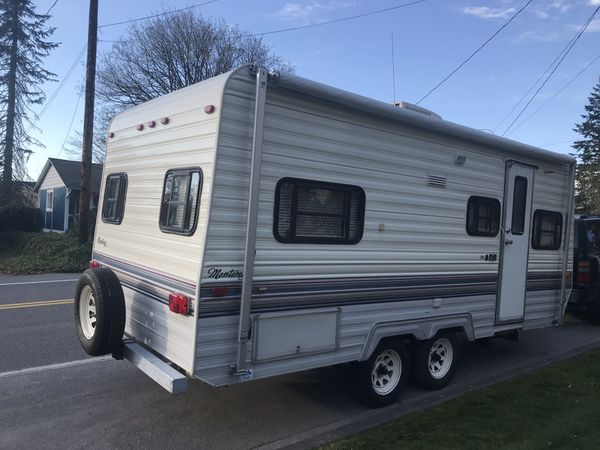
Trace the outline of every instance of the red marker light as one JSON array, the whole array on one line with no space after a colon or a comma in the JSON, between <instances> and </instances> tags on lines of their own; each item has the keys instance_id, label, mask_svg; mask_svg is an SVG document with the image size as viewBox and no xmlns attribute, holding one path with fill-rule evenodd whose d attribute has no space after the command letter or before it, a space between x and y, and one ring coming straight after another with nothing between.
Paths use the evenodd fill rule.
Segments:
<instances>
[{"instance_id":1,"label":"red marker light","mask_svg":"<svg viewBox=\"0 0 600 450\"><path fill-rule=\"evenodd\" d=\"M109 138L113 138L114 136L114 132L110 132L108 135Z\"/></svg>"},{"instance_id":2,"label":"red marker light","mask_svg":"<svg viewBox=\"0 0 600 450\"><path fill-rule=\"evenodd\" d=\"M98 261L92 260L88 262L88 269L96 269L101 267L101 265Z\"/></svg>"},{"instance_id":3,"label":"red marker light","mask_svg":"<svg viewBox=\"0 0 600 450\"><path fill-rule=\"evenodd\" d=\"M228 287L224 286L220 286L212 288L212 294L217 297L222 297L227 295L229 291Z\"/></svg>"},{"instance_id":4,"label":"red marker light","mask_svg":"<svg viewBox=\"0 0 600 450\"><path fill-rule=\"evenodd\" d=\"M160 123L163 125L167 125L170 121L171 120L167 117L163 117L162 119L161 117Z\"/></svg>"},{"instance_id":5,"label":"red marker light","mask_svg":"<svg viewBox=\"0 0 600 450\"><path fill-rule=\"evenodd\" d=\"M142 131L144 129L144 125L142 124L138 124L136 127L136 128L138 131Z\"/></svg>"},{"instance_id":6,"label":"red marker light","mask_svg":"<svg viewBox=\"0 0 600 450\"><path fill-rule=\"evenodd\" d=\"M147 125L150 128L154 128L156 126L156 122L153 120L152 120L148 122Z\"/></svg>"},{"instance_id":7,"label":"red marker light","mask_svg":"<svg viewBox=\"0 0 600 450\"><path fill-rule=\"evenodd\" d=\"M206 105L204 108L204 112L207 114L211 114L215 112L216 108L214 105Z\"/></svg>"},{"instance_id":8,"label":"red marker light","mask_svg":"<svg viewBox=\"0 0 600 450\"><path fill-rule=\"evenodd\" d=\"M181 293L169 293L169 309L173 312L179 314L185 315L189 314L189 298Z\"/></svg>"}]
</instances>

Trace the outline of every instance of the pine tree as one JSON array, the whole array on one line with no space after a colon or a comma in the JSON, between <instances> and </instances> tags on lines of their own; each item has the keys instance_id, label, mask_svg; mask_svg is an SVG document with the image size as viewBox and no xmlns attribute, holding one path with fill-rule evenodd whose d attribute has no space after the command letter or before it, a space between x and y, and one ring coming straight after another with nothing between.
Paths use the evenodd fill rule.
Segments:
<instances>
[{"instance_id":1,"label":"pine tree","mask_svg":"<svg viewBox=\"0 0 600 450\"><path fill-rule=\"evenodd\" d=\"M27 177L26 163L33 146L42 145L27 134L34 126L29 114L31 105L44 103L45 98L44 92L40 89L40 84L53 79L56 75L42 67L42 59L59 44L47 41L56 29L45 25L50 16L46 14L37 14L32 0L0 0L0 162L2 185L0 191L0 199L6 201L11 199L13 179Z\"/></svg>"},{"instance_id":2,"label":"pine tree","mask_svg":"<svg viewBox=\"0 0 600 450\"><path fill-rule=\"evenodd\" d=\"M576 150L575 155L579 158L579 163L577 171L577 183L576 206L577 211L583 214L600 214L600 81L593 89L591 94L585 107L586 114L582 115L583 121L575 126L574 131L581 135L583 139L576 141L572 147Z\"/></svg>"}]
</instances>

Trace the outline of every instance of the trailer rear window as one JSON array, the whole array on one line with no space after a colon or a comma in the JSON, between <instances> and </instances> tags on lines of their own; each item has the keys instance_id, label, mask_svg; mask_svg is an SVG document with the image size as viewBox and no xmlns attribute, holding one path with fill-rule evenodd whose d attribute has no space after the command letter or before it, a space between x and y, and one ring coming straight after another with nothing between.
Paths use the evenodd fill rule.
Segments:
<instances>
[{"instance_id":1,"label":"trailer rear window","mask_svg":"<svg viewBox=\"0 0 600 450\"><path fill-rule=\"evenodd\" d=\"M160 214L160 228L163 232L187 235L190 235L194 233L196 226L202 177L200 168L187 168L170 170L166 173L163 191L162 204Z\"/></svg>"},{"instance_id":2,"label":"trailer rear window","mask_svg":"<svg viewBox=\"0 0 600 450\"><path fill-rule=\"evenodd\" d=\"M557 250L561 247L562 227L562 214L554 211L536 210L534 214L533 221L532 248L539 250Z\"/></svg>"},{"instance_id":3,"label":"trailer rear window","mask_svg":"<svg viewBox=\"0 0 600 450\"><path fill-rule=\"evenodd\" d=\"M501 206L499 200L492 198L477 196L471 196L468 201L467 208L467 217L466 230L469 235L474 236L478 236L493 237L497 235L499 231L500 215Z\"/></svg>"},{"instance_id":4,"label":"trailer rear window","mask_svg":"<svg viewBox=\"0 0 600 450\"><path fill-rule=\"evenodd\" d=\"M104 198L102 212L102 218L103 222L117 225L121 223L123 219L127 186L127 175L124 173L116 173L107 175L105 186Z\"/></svg>"},{"instance_id":5,"label":"trailer rear window","mask_svg":"<svg viewBox=\"0 0 600 450\"><path fill-rule=\"evenodd\" d=\"M283 178L277 184L275 196L274 227L274 236L278 241L286 243L357 244L362 239L364 220L365 194L362 188L357 186L292 178Z\"/></svg>"}]
</instances>

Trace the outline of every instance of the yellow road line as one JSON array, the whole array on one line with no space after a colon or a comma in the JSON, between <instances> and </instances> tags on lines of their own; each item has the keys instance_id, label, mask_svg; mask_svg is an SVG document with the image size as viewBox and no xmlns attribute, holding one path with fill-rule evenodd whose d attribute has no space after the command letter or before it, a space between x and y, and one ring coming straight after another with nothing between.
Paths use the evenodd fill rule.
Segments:
<instances>
[{"instance_id":1,"label":"yellow road line","mask_svg":"<svg viewBox=\"0 0 600 450\"><path fill-rule=\"evenodd\" d=\"M71 304L75 301L72 299L65 299L61 300L36 301L7 304L0 305L0 310L9 309L29 308L34 307L50 306L57 305Z\"/></svg>"}]
</instances>

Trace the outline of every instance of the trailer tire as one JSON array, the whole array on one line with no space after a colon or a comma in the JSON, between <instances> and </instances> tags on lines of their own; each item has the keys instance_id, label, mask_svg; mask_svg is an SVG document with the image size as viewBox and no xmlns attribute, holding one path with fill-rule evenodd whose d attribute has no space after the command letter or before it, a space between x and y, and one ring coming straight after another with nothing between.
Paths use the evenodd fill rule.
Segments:
<instances>
[{"instance_id":1,"label":"trailer tire","mask_svg":"<svg viewBox=\"0 0 600 450\"><path fill-rule=\"evenodd\" d=\"M458 352L458 341L455 333L451 331L440 331L432 338L427 340L415 342L411 347L412 359L412 370L411 377L413 382L420 387L430 390L435 390L443 388L452 380L457 366Z\"/></svg>"},{"instance_id":2,"label":"trailer tire","mask_svg":"<svg viewBox=\"0 0 600 450\"><path fill-rule=\"evenodd\" d=\"M75 320L78 339L84 350L91 356L98 356L120 351L125 323L125 309L123 292L118 278L113 271L107 268L87 269L80 278L77 286L75 298Z\"/></svg>"},{"instance_id":3,"label":"trailer tire","mask_svg":"<svg viewBox=\"0 0 600 450\"><path fill-rule=\"evenodd\" d=\"M405 345L399 339L384 339L377 347L369 359L358 363L355 369L355 381L360 399L369 406L377 408L389 405L395 402L398 398L402 389L406 383L410 368L410 355Z\"/></svg>"}]
</instances>

